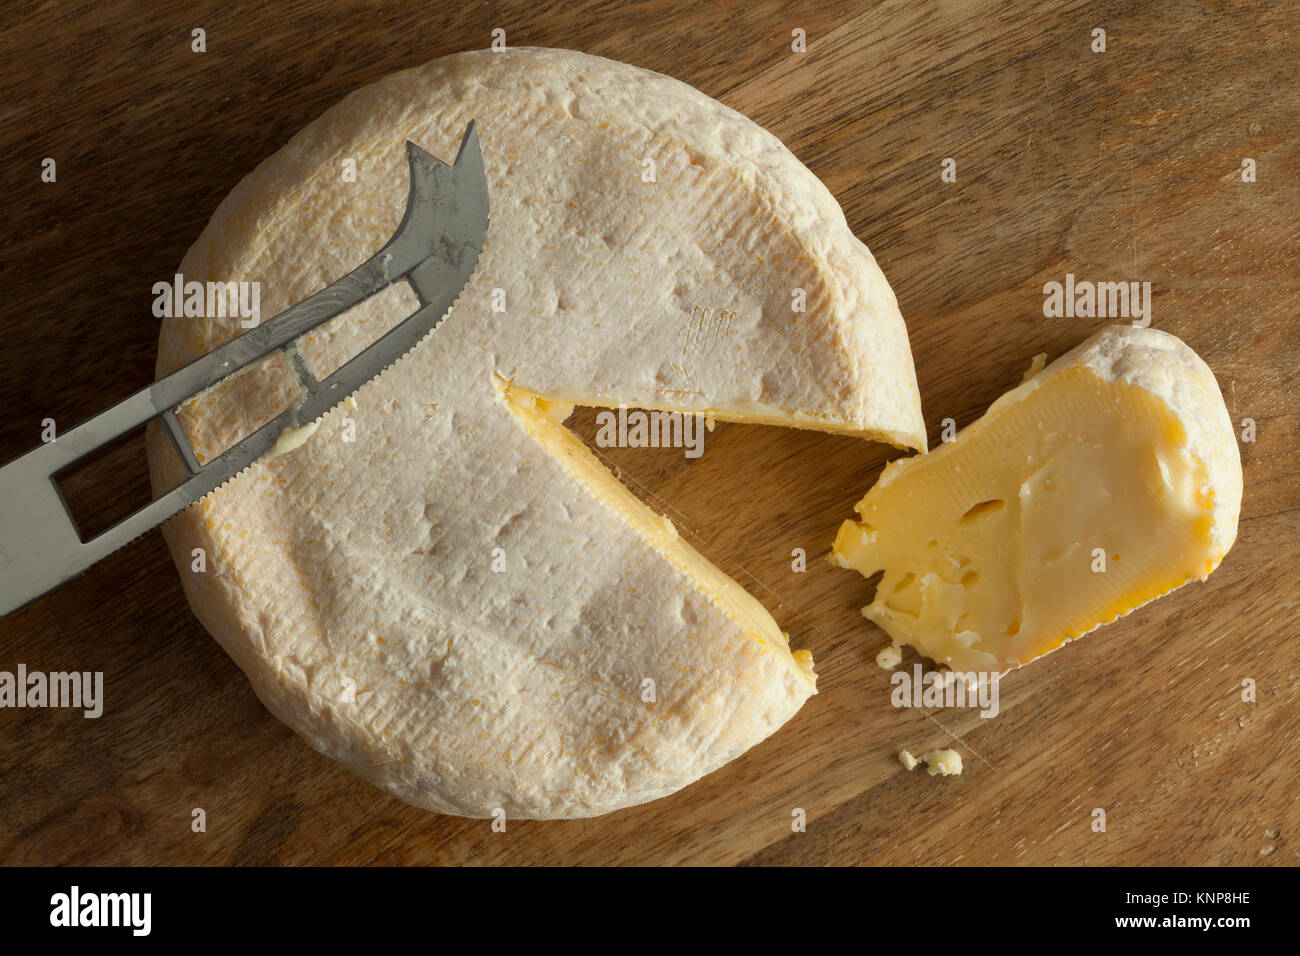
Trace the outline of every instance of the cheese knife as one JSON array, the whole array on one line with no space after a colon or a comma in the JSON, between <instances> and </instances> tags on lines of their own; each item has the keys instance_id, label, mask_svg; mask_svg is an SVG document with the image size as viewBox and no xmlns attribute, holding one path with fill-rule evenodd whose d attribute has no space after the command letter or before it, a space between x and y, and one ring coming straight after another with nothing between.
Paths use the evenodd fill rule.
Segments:
<instances>
[{"instance_id":1,"label":"cheese knife","mask_svg":"<svg viewBox=\"0 0 1300 956\"><path fill-rule=\"evenodd\" d=\"M234 478L270 450L284 431L317 420L426 339L448 313L475 270L489 222L487 182L475 125L471 120L450 167L408 140L409 190L406 210L395 234L373 257L325 288L104 411L0 468L0 618L86 571L92 565ZM83 538L55 480L58 474L155 417L160 419L189 475L175 487L88 541ZM212 460L201 465L175 414L177 407L280 349L302 388L299 400ZM295 346L303 336L399 281L406 281L420 300L418 309L325 379L317 381Z\"/></svg>"}]
</instances>

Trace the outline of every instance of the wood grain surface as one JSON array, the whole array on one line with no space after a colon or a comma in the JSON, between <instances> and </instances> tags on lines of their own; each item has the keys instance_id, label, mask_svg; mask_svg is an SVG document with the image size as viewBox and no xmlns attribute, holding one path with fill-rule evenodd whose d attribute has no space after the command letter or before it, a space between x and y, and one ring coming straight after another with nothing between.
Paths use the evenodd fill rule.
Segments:
<instances>
[{"instance_id":1,"label":"wood grain surface","mask_svg":"<svg viewBox=\"0 0 1300 956\"><path fill-rule=\"evenodd\" d=\"M15 3L0 22L0 204L5 253L0 258L0 461L36 444L44 417L70 426L151 380L158 332L150 286L169 276L227 190L309 121L358 85L443 54L489 45L495 27L514 45L569 46L680 77L774 131L830 188L890 279L908 323L932 444L945 417L965 425L1021 376L1035 352L1062 353L1106 321L1043 317L1043 283L1065 278L1151 281L1154 325L1183 337L1217 373L1233 422L1254 419L1257 441L1241 444L1246 487L1239 541L1216 573L1006 678L998 718L962 711L894 709L874 655L886 638L859 616L871 585L824 561L837 526L894 452L858 439L721 423L698 462L670 450L602 450L626 482L763 602L817 662L821 693L769 741L673 797L590 821L509 823L507 830L409 808L310 750L262 708L244 678L192 615L156 531L0 624L0 669L103 670L106 712L95 721L66 710L0 710L0 861L11 864L1053 863L1295 864L1300 847L1296 638L1300 540L1299 433L1294 391L1300 348L1300 13L1291 3L924 3L780 2L298 3ZM105 507L145 474L139 444L122 449L87 497L90 508ZM903 772L897 752L955 745L967 767L957 779ZM58 160L57 183L40 181L42 158ZM192 28L206 29L207 53L190 52ZM808 571L791 570L791 549L807 549ZM807 52L791 52L792 29L807 31ZM588 439L595 431L590 410L572 423ZM943 158L956 160L957 182L940 181ZM1091 52L1092 29L1106 30L1107 52ZM191 832L193 808L206 810L207 832ZM807 811L807 832L791 831L795 807ZM1107 831L1092 832L1093 808L1107 811ZM1244 678L1258 683L1255 703L1240 699ZM1245 157L1256 161L1256 182L1241 179Z\"/></svg>"}]
</instances>

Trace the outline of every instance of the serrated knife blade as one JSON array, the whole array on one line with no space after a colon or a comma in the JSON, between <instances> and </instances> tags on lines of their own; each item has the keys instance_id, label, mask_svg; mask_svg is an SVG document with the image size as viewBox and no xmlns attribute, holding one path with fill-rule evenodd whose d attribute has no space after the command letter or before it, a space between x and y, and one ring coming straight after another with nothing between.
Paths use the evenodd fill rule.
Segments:
<instances>
[{"instance_id":1,"label":"serrated knife blade","mask_svg":"<svg viewBox=\"0 0 1300 956\"><path fill-rule=\"evenodd\" d=\"M468 124L453 164L448 166L408 140L409 192L404 216L394 236L369 260L320 291L104 411L0 468L0 618L86 571L92 565L216 489L261 458L285 430L315 421L425 340L448 313L475 270L488 226L489 208L486 176L474 121ZM83 540L54 476L155 417L161 420L190 476L185 481L92 539ZM175 415L175 408L277 350L283 351L302 388L301 399L215 458L201 466ZM317 382L293 348L301 337L400 280L409 282L421 307L325 379Z\"/></svg>"}]
</instances>

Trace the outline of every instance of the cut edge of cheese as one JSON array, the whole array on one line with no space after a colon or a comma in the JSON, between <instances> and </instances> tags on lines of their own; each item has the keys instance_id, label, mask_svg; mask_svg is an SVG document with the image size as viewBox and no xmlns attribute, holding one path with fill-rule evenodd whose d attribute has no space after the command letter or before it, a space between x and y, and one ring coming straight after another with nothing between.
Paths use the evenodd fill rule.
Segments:
<instances>
[{"instance_id":1,"label":"cut edge of cheese","mask_svg":"<svg viewBox=\"0 0 1300 956\"><path fill-rule=\"evenodd\" d=\"M1215 567L1236 540L1244 482L1239 447L1219 384L1207 363L1177 336L1158 329L1125 325L1105 328L1031 378L1027 385L1072 366L1087 368L1104 382L1119 382L1142 389L1165 404L1186 432L1185 445L1188 454L1205 469L1201 491L1213 499L1212 534L1218 553L1214 560ZM1012 400L1009 392L991 406L990 411L1002 402Z\"/></svg>"},{"instance_id":2,"label":"cut edge of cheese","mask_svg":"<svg viewBox=\"0 0 1300 956\"><path fill-rule=\"evenodd\" d=\"M1148 328L1118 326L1103 330L995 401L981 418L934 452L891 463L856 508L861 520L845 521L836 537L831 561L869 576L885 571L865 616L883 628L895 643L908 644L935 661L963 670L1002 671L1023 665L1194 580L1203 580L1216 568L1236 538L1242 490L1240 457L1229 417L1214 375L1199 356L1173 335Z\"/></svg>"},{"instance_id":3,"label":"cut edge of cheese","mask_svg":"<svg viewBox=\"0 0 1300 956\"><path fill-rule=\"evenodd\" d=\"M812 693L816 693L816 677L810 650L790 651L788 638L762 603L680 537L677 528L667 516L656 513L630 491L577 436L562 424L574 406L566 402L556 402L498 377L498 389L504 403L539 444L561 462L571 476L644 538L642 539L679 570L691 577L734 621L767 650L787 660Z\"/></svg>"},{"instance_id":4,"label":"cut edge of cheese","mask_svg":"<svg viewBox=\"0 0 1300 956\"><path fill-rule=\"evenodd\" d=\"M842 416L825 415L797 410L789 410L759 402L698 404L687 400L668 402L629 400L572 389L555 389L547 391L545 398L549 404L612 409L623 407L688 415L699 414L716 420L740 424L760 425L801 429L854 437L885 444L904 451L926 451L928 446L925 432L908 432L863 424Z\"/></svg>"}]
</instances>

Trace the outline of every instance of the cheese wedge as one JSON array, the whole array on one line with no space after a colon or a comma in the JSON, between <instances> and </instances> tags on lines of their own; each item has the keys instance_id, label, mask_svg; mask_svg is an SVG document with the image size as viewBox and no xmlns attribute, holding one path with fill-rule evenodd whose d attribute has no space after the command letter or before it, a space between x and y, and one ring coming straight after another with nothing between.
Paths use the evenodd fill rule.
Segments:
<instances>
[{"instance_id":1,"label":"cheese wedge","mask_svg":"<svg viewBox=\"0 0 1300 956\"><path fill-rule=\"evenodd\" d=\"M1173 335L1151 329L1115 326L1101 332L997 400L980 420L930 454L892 462L856 508L861 518L843 523L832 549L832 560L868 576L885 572L865 613L893 639L959 671L1000 672L1026 663L1214 569L1235 541L1242 491L1241 464L1232 426L1213 373L1194 352Z\"/></svg>"},{"instance_id":2,"label":"cheese wedge","mask_svg":"<svg viewBox=\"0 0 1300 956\"><path fill-rule=\"evenodd\" d=\"M258 280L268 317L352 269L394 231L406 200L405 139L450 158L469 119L477 120L491 193L491 222L478 271L437 333L282 454L263 461L170 523L165 532L194 612L243 670L266 706L317 748L404 800L433 810L476 817L548 818L590 816L671 794L775 732L816 689L809 654L794 652L768 612L624 488L561 423L573 403L711 413L718 418L846 432L913 448L926 441L906 331L886 280L825 187L768 132L681 82L609 60L562 50L461 53L387 78L346 98L239 183L182 262L187 280ZM212 457L293 398L294 383L274 361L193 402L179 416L202 458ZM366 303L299 346L319 379L417 307L405 288ZM237 334L231 320L177 317L162 325L158 373L165 373ZM149 447L156 487L178 477L160 432ZM205 549L207 572L192 572L192 549Z\"/></svg>"}]
</instances>

